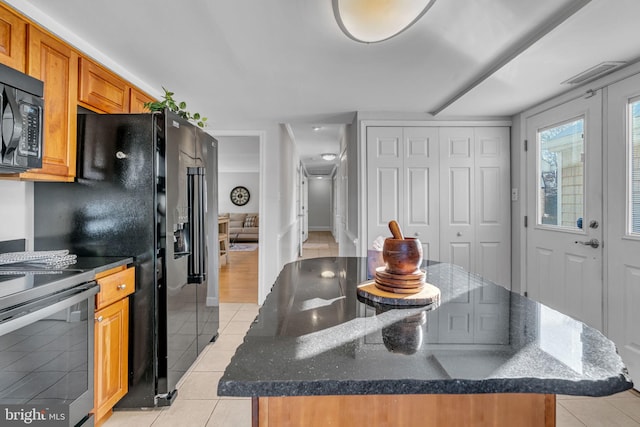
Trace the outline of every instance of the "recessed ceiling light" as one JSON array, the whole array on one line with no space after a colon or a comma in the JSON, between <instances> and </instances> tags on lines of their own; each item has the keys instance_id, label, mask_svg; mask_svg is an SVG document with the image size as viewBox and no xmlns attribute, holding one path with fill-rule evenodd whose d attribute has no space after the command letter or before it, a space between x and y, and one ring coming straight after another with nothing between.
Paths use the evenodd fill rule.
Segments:
<instances>
[{"instance_id":1,"label":"recessed ceiling light","mask_svg":"<svg viewBox=\"0 0 640 427\"><path fill-rule=\"evenodd\" d=\"M333 160L336 158L336 154L332 153L325 153L321 154L322 159L329 161Z\"/></svg>"},{"instance_id":2,"label":"recessed ceiling light","mask_svg":"<svg viewBox=\"0 0 640 427\"><path fill-rule=\"evenodd\" d=\"M313 129L313 131L318 131L322 129L322 127L320 126L315 126L311 129Z\"/></svg>"}]
</instances>

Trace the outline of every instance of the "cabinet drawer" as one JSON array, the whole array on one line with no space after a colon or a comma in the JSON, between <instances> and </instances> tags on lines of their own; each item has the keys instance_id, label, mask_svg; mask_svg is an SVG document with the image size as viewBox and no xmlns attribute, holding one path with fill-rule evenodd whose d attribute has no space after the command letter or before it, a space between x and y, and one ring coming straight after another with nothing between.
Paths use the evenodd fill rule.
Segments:
<instances>
[{"instance_id":1,"label":"cabinet drawer","mask_svg":"<svg viewBox=\"0 0 640 427\"><path fill-rule=\"evenodd\" d=\"M113 274L99 278L97 281L100 286L100 291L97 296L96 308L99 309L119 300L135 291L135 268L131 267Z\"/></svg>"}]
</instances>

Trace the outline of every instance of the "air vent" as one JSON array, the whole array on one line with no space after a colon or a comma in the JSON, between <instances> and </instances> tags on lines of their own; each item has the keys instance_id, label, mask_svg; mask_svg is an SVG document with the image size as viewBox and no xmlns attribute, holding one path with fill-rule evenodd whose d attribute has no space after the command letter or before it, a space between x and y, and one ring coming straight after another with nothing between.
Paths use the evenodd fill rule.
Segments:
<instances>
[{"instance_id":1,"label":"air vent","mask_svg":"<svg viewBox=\"0 0 640 427\"><path fill-rule=\"evenodd\" d=\"M597 78L605 75L627 64L624 62L603 62L577 75L570 78L561 84L577 85L593 80Z\"/></svg>"}]
</instances>

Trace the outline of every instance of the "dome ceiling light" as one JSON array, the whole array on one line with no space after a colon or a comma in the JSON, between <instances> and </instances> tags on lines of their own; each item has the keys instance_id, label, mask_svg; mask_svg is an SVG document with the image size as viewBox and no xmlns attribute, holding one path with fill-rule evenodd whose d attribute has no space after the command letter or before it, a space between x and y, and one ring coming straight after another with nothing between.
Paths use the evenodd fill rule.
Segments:
<instances>
[{"instance_id":1,"label":"dome ceiling light","mask_svg":"<svg viewBox=\"0 0 640 427\"><path fill-rule=\"evenodd\" d=\"M435 0L332 0L334 14L337 22L344 33L353 40L364 43L373 43L383 41L401 33L420 19L435 2Z\"/></svg>"},{"instance_id":2,"label":"dome ceiling light","mask_svg":"<svg viewBox=\"0 0 640 427\"><path fill-rule=\"evenodd\" d=\"M334 160L337 156L336 154L332 153L323 153L322 155L321 153L321 158L325 160L330 161Z\"/></svg>"}]
</instances>

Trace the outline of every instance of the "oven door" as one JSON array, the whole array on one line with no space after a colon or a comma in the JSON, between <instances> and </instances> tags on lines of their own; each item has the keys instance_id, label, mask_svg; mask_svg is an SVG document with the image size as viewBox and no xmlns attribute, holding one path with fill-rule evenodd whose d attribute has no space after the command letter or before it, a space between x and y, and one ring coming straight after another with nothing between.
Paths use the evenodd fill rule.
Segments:
<instances>
[{"instance_id":1,"label":"oven door","mask_svg":"<svg viewBox=\"0 0 640 427\"><path fill-rule=\"evenodd\" d=\"M88 414L93 407L94 321L94 297L100 287L94 282L89 282L65 291L0 311L0 409L0 425L32 413L36 417L30 424L34 426L42 425L71 426L82 425L86 426L93 425L93 418ZM43 423L38 423L41 413L51 418Z\"/></svg>"}]
</instances>

